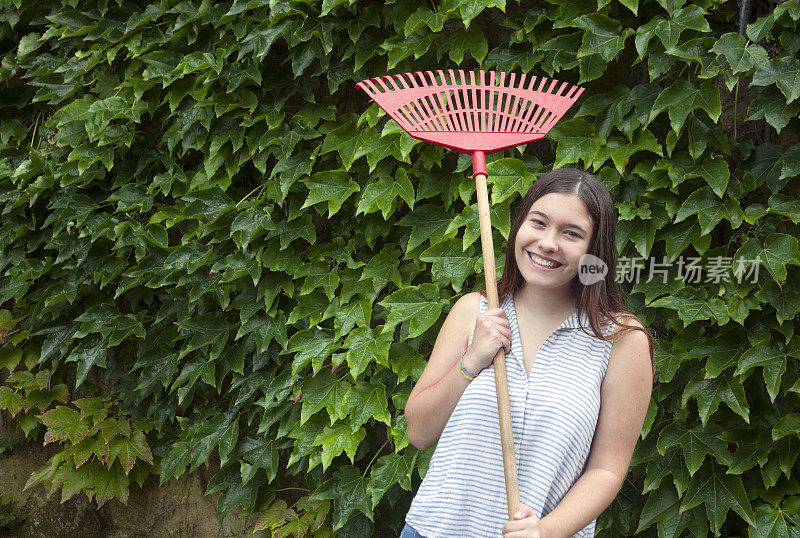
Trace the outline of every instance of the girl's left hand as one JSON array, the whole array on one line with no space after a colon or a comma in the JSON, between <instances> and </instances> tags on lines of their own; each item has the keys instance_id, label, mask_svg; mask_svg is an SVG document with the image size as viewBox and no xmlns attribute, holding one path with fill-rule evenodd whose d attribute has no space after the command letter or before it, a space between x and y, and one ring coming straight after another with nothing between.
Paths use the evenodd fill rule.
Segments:
<instances>
[{"instance_id":1,"label":"girl's left hand","mask_svg":"<svg viewBox=\"0 0 800 538\"><path fill-rule=\"evenodd\" d=\"M539 523L539 518L537 518L532 508L521 503L512 521L508 521L502 528L504 538L546 538L541 529Z\"/></svg>"}]
</instances>

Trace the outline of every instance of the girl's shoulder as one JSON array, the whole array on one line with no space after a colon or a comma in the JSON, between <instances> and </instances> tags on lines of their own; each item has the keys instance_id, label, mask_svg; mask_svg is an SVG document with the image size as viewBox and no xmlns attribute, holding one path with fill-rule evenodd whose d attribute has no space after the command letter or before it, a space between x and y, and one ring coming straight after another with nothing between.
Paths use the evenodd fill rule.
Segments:
<instances>
[{"instance_id":1,"label":"girl's shoulder","mask_svg":"<svg viewBox=\"0 0 800 538\"><path fill-rule=\"evenodd\" d=\"M455 322L470 330L474 325L478 315L482 309L482 296L480 292L470 292L459 298L452 307L448 315L449 318L453 318Z\"/></svg>"},{"instance_id":2,"label":"girl's shoulder","mask_svg":"<svg viewBox=\"0 0 800 538\"><path fill-rule=\"evenodd\" d=\"M482 295L478 292L471 292L461 297L454 303L449 312L445 321L448 333L452 338L463 339L466 344L475 325L481 306ZM442 330L446 329L443 325Z\"/></svg>"},{"instance_id":3,"label":"girl's shoulder","mask_svg":"<svg viewBox=\"0 0 800 538\"><path fill-rule=\"evenodd\" d=\"M613 314L616 323L606 318L604 321L611 327L610 332L610 336L613 341L617 340L622 336L629 331L634 330L634 327L647 330L636 316L630 312L618 312Z\"/></svg>"},{"instance_id":4,"label":"girl's shoulder","mask_svg":"<svg viewBox=\"0 0 800 538\"><path fill-rule=\"evenodd\" d=\"M473 312L477 315L478 310L480 309L483 298L483 295L479 292L475 291L466 294L459 298L453 306L452 309L467 313L468 312Z\"/></svg>"}]
</instances>

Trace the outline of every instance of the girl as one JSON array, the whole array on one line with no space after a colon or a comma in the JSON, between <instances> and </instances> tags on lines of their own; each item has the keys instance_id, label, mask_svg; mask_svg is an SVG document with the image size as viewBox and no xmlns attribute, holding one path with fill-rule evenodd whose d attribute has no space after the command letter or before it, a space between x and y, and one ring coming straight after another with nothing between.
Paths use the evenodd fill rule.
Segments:
<instances>
[{"instance_id":1,"label":"girl","mask_svg":"<svg viewBox=\"0 0 800 538\"><path fill-rule=\"evenodd\" d=\"M405 406L409 441L421 451L438 442L426 475L411 504L401 538L484 537L497 538L593 536L596 519L614 499L623 482L650 401L653 371L653 337L625 307L615 281L616 245L616 215L610 193L596 177L575 169L556 169L536 180L521 202L507 242L505 268L498 286L501 308L487 310L485 292L466 294L454 304L439 333L428 363ZM501 346L505 350L511 417L521 505L511 522L508 517L493 361Z\"/></svg>"}]
</instances>

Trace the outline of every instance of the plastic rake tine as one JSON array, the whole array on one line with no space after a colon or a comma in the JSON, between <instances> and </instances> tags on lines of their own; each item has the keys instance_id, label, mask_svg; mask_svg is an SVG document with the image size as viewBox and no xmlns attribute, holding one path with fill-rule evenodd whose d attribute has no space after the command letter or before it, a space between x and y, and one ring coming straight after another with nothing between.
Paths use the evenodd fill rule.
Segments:
<instances>
[{"instance_id":1,"label":"plastic rake tine","mask_svg":"<svg viewBox=\"0 0 800 538\"><path fill-rule=\"evenodd\" d=\"M489 309L499 307L487 188L486 154L542 139L561 118L583 92L583 88L553 79L532 76L490 72L487 78L485 71L455 72L451 68L446 73L441 70L390 75L361 81L356 84L412 137L471 155L478 199L481 239L488 303ZM510 414L505 355L501 347L494 359L494 364L509 520L520 505Z\"/></svg>"}]
</instances>

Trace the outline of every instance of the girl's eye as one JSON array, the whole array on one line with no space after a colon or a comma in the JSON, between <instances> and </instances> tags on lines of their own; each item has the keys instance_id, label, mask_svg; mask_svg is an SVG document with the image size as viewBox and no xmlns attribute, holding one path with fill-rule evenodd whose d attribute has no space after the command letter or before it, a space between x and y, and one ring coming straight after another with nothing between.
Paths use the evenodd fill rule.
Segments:
<instances>
[{"instance_id":1,"label":"girl's eye","mask_svg":"<svg viewBox=\"0 0 800 538\"><path fill-rule=\"evenodd\" d=\"M544 225L544 224L541 220L535 219L531 219L531 222L536 225ZM581 237L580 235L572 231L567 231L567 233L572 235L574 237L580 239Z\"/></svg>"}]
</instances>

